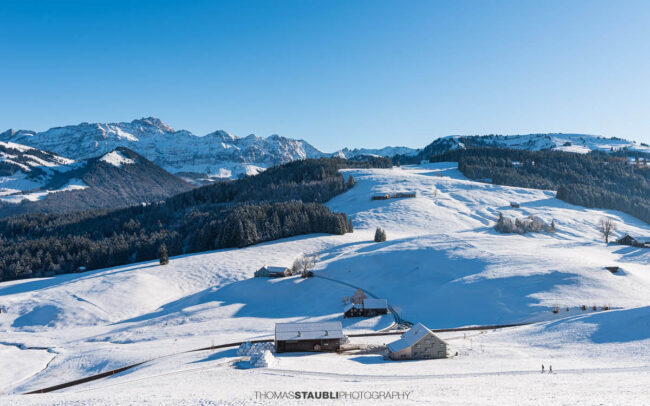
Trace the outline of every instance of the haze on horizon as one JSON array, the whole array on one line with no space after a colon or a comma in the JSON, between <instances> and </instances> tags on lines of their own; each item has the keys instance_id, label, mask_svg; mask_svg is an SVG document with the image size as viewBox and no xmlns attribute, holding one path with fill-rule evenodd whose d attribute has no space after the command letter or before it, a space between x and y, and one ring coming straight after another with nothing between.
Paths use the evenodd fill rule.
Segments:
<instances>
[{"instance_id":1,"label":"haze on horizon","mask_svg":"<svg viewBox=\"0 0 650 406\"><path fill-rule=\"evenodd\" d=\"M650 3L642 1L496 2L469 1L431 2L361 1L193 2L153 1L8 1L0 2L0 51L5 61L0 72L0 132L8 128L42 131L51 127L88 122L119 122L154 115L173 127L202 135L221 128L238 136L278 134L289 138L302 138L323 151L334 151L345 147L424 146L437 137L455 134L583 133L650 142L650 83L646 73L650 71Z\"/></svg>"}]
</instances>

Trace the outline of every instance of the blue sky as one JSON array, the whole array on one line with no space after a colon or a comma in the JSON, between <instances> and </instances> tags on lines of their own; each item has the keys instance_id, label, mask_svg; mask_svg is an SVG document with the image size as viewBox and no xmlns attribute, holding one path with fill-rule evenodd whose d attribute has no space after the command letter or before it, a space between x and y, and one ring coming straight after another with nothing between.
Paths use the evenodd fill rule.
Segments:
<instances>
[{"instance_id":1,"label":"blue sky","mask_svg":"<svg viewBox=\"0 0 650 406\"><path fill-rule=\"evenodd\" d=\"M153 114L177 129L186 129L201 135L220 128L243 137L250 133L266 136L275 133L288 137L303 138L322 150L331 151L344 147L423 146L441 135L468 134L551 132L582 132L650 142L650 1L311 1L92 1L60 1L0 0L0 132L6 128L44 130L52 126L91 122L128 121Z\"/></svg>"}]
</instances>

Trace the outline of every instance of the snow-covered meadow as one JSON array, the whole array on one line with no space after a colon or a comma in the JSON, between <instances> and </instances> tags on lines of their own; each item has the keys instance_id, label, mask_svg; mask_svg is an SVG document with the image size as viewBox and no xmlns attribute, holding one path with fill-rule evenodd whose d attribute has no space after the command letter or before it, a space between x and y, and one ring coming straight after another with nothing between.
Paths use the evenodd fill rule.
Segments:
<instances>
[{"instance_id":1,"label":"snow-covered meadow","mask_svg":"<svg viewBox=\"0 0 650 406\"><path fill-rule=\"evenodd\" d=\"M246 247L175 257L165 267L151 262L83 273L0 284L0 404L95 403L192 403L274 404L283 402L257 398L255 391L287 390L332 391L411 391L410 399L391 402L499 404L503 403L642 404L650 395L650 250L604 244L596 226L603 216L613 217L621 234L650 235L650 225L622 213L574 206L555 199L553 192L476 183L463 177L454 162L400 168L343 171L355 178L357 186L326 204L332 209L352 216L355 232L341 236L309 235ZM507 329L441 333L455 356L442 360L394 362L384 360L380 354L278 354L268 368L241 368L236 348L182 353L189 350L236 341L272 338L275 322L341 320L346 333L376 331L392 325L391 315L368 319L342 319L342 297L354 294L352 284L388 301L404 319L436 328L527 322L535 324ZM313 278L252 279L254 271L266 264L289 266L300 253L317 253L320 259ZM556 225L556 234L501 235L492 229L499 211L511 218L535 215ZM145 364L117 375L44 395L19 394L148 360ZM418 198L371 201L373 193L416 192ZM357 343L382 344L399 338L395 336L350 339ZM389 239L381 244L372 241L376 226L385 229ZM554 375L540 374L541 364L553 364ZM623 271L613 275L603 267L618 265Z\"/></svg>"}]
</instances>

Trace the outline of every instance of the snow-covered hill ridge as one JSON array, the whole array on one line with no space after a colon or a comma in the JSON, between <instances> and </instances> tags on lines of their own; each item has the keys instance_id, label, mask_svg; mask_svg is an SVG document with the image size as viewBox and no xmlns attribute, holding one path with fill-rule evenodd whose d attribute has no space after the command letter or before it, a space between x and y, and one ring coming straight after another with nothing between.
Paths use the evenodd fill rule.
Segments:
<instances>
[{"instance_id":1,"label":"snow-covered hill ridge","mask_svg":"<svg viewBox=\"0 0 650 406\"><path fill-rule=\"evenodd\" d=\"M373 155L392 156L397 152L405 154L412 154L415 150L403 147L388 147L379 150L373 149L350 150L346 149L331 154L322 152L304 140L299 140L273 135L264 138L252 134L245 137L238 137L223 131L216 131L203 136L198 136L184 130L177 131L155 117L149 117L130 122L110 123L85 123L62 127L56 127L40 133L24 130L17 131L9 130L0 135L0 140L18 143L53 152L63 156L75 159L86 159L107 153L120 146L129 148L172 173L194 173L208 175L203 178L231 178L241 174L254 174L265 168L299 159L339 156L350 158L361 155Z\"/></svg>"},{"instance_id":2,"label":"snow-covered hill ridge","mask_svg":"<svg viewBox=\"0 0 650 406\"><path fill-rule=\"evenodd\" d=\"M74 160L62 157L51 153L27 146L9 142L0 142L0 196L5 196L31 190L42 188L49 180L55 174L69 171L79 166Z\"/></svg>"},{"instance_id":3,"label":"snow-covered hill ridge","mask_svg":"<svg viewBox=\"0 0 650 406\"><path fill-rule=\"evenodd\" d=\"M598 231L598 222L604 215L615 219L620 234L650 235L650 225L619 212L578 207L554 199L554 192L478 183L464 177L453 162L388 169L348 169L343 175L353 175L357 185L326 203L330 209L349 213L356 231L343 235L310 235L280 240L239 249L228 249L176 257L163 267L155 261L51 278L12 281L0 284L0 342L50 348L52 352L34 350L22 358L19 351L0 344L2 355L12 360L12 371L0 369L0 393L14 393L41 388L160 356L221 343L272 337L275 322L340 320L347 332L384 329L392 320L389 316L366 319L342 319L342 297L353 295L355 288L331 280L350 283L387 300L405 319L435 328L530 321L539 323L509 332L477 332L476 336L453 333L444 337L459 356L448 360L395 363L382 360L380 356L326 354L278 357L279 368L330 375L342 382L348 374L358 374L357 385L373 379L390 379L403 385L420 376L418 391L433 386L425 378L443 379L445 374L496 373L537 370L550 359L556 369L638 368L650 364L647 347L650 342L650 328L647 324L650 302L650 250L604 243ZM129 381L142 376L163 394L223 381L218 390L236 397L242 388L269 382L242 370L221 366L210 374L176 375L177 385L163 386L154 376L172 371L211 366L235 356L235 350L226 350L200 354L190 360L168 356L169 364L149 364L118 377L124 396L136 390ZM498 212L517 218L533 215L556 223L556 234L499 234L493 228ZM289 266L300 253L319 253L314 278L253 278L253 273L263 265ZM370 195L391 192L416 191L417 198L372 201ZM379 226L385 229L389 240L378 244L373 241L374 229ZM603 267L617 264L625 271L614 275ZM100 388L108 382L99 382L72 390ZM600 314L603 305L625 310ZM575 381L581 386L594 381L581 375ZM636 329L629 334L615 332L623 325ZM393 341L391 337L381 337L377 344ZM520 209L509 206L512 201L520 202ZM553 306L560 306L559 314L552 313Z\"/></svg>"},{"instance_id":4,"label":"snow-covered hill ridge","mask_svg":"<svg viewBox=\"0 0 650 406\"><path fill-rule=\"evenodd\" d=\"M534 151L545 150L554 150L578 153L586 153L593 151L613 152L621 150L626 150L650 153L650 146L645 144L614 137L608 138L594 135L582 134L549 133L545 134L505 135L462 136L458 135L440 137L423 149L423 155L432 155L459 148L480 147L495 147L530 150Z\"/></svg>"},{"instance_id":5,"label":"snow-covered hill ridge","mask_svg":"<svg viewBox=\"0 0 650 406\"><path fill-rule=\"evenodd\" d=\"M99 208L113 208L159 200L193 188L180 178L171 174L132 151L121 147L98 157L75 161L33 148L13 143L0 142L0 216L30 213L58 213ZM62 195L58 192L76 192Z\"/></svg>"}]
</instances>

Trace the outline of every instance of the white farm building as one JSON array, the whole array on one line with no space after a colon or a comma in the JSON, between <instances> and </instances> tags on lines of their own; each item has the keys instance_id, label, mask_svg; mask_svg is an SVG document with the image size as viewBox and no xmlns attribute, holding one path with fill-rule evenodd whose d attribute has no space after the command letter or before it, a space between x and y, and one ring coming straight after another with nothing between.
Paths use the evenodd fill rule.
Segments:
<instances>
[{"instance_id":1,"label":"white farm building","mask_svg":"<svg viewBox=\"0 0 650 406\"><path fill-rule=\"evenodd\" d=\"M387 345L389 352L389 357L394 360L417 359L447 358L447 343L438 337L430 330L422 324L418 323L402 335L400 339Z\"/></svg>"}]
</instances>

